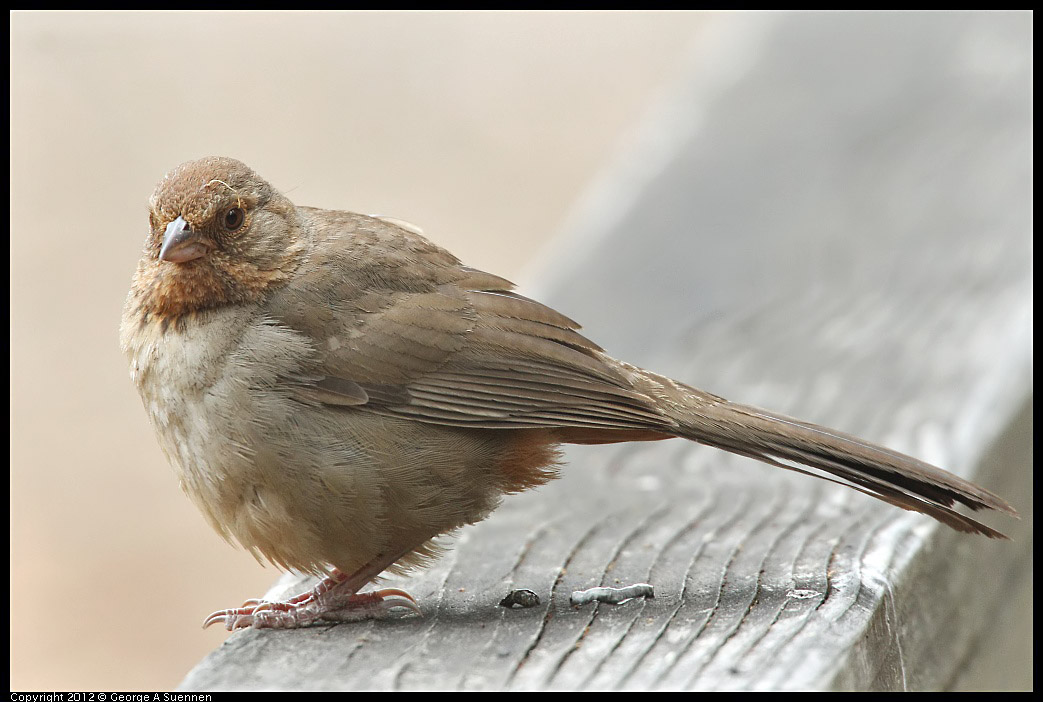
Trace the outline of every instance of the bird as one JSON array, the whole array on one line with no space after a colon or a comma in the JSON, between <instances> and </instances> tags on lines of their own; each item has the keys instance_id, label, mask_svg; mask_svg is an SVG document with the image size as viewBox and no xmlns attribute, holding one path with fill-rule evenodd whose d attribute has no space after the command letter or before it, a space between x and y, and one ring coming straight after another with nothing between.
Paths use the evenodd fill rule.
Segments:
<instances>
[{"instance_id":1,"label":"bird","mask_svg":"<svg viewBox=\"0 0 1043 702\"><path fill-rule=\"evenodd\" d=\"M119 340L148 416L183 489L219 535L281 568L321 577L313 589L282 601L251 600L208 616L203 626L290 628L383 616L395 608L421 613L415 599L399 588L360 591L385 572L400 573L428 564L440 552L432 539L486 518L506 496L542 485L559 474L562 445L664 440L678 437L840 483L901 508L923 513L961 532L1006 539L1003 534L955 508L1018 513L998 495L937 467L851 435L727 399L613 358L583 334L573 319L518 292L509 280L468 266L401 220L296 205L246 165L229 157L208 157L181 164L166 174L149 199L149 228L122 315Z\"/></svg>"}]
</instances>

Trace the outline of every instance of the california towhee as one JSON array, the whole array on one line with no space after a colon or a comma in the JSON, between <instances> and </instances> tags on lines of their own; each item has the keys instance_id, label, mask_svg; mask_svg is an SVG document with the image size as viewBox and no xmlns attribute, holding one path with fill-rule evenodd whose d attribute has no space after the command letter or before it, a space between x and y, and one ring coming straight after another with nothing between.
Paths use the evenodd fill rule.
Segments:
<instances>
[{"instance_id":1,"label":"california towhee","mask_svg":"<svg viewBox=\"0 0 1043 702\"><path fill-rule=\"evenodd\" d=\"M903 508L924 513L958 530L998 537L1002 534L952 509L956 504L1017 514L1005 501L982 488L928 464L840 432L738 404L609 357L569 318L516 292L508 280L471 268L401 223L347 212L297 207L240 161L208 157L181 165L166 176L150 199L150 228L122 317L121 345L149 416L186 492L221 535L285 568L327 576L315 590L284 602L249 601L241 608L215 612L205 623L222 622L228 627L298 627L312 622L357 619L400 606L419 608L400 590L357 593L382 572L421 564L433 554L432 538L488 516L504 496L553 479L561 443L596 444L681 437L790 469L789 461L819 469L851 487Z\"/></svg>"}]
</instances>

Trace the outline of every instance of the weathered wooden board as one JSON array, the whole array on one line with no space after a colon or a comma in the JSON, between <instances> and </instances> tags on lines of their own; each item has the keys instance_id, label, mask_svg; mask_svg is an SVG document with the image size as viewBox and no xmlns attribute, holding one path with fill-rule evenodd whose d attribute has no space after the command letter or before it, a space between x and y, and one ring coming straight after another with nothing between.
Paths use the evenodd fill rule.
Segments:
<instances>
[{"instance_id":1,"label":"weathered wooden board","mask_svg":"<svg viewBox=\"0 0 1043 702\"><path fill-rule=\"evenodd\" d=\"M416 594L426 616L289 631L249 631L235 635L190 673L182 689L930 689L980 686L1031 687L1031 642L1005 635L1012 623L1031 618L1032 177L1031 14L843 14L725 15L694 57L689 79L655 115L589 197L528 290L575 318L612 354L731 398L856 433L968 476L1009 498L1023 514L1022 522L992 520L1016 539L1002 543L959 534L860 494L682 441L572 449L561 480L532 493L510 497L489 520L460 532L446 556L427 572L391 582ZM573 589L650 582L657 596L620 605L569 606ZM533 609L502 609L497 602L516 586L536 591L542 603Z\"/></svg>"}]
</instances>

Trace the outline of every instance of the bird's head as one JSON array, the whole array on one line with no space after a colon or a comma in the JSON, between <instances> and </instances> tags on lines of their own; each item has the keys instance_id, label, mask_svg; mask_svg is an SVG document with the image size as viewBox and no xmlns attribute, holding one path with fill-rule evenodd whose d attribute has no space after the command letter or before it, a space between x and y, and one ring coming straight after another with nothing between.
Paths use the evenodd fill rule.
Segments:
<instances>
[{"instance_id":1,"label":"bird's head","mask_svg":"<svg viewBox=\"0 0 1043 702\"><path fill-rule=\"evenodd\" d=\"M198 310L259 300L272 288L287 280L299 261L302 244L294 205L242 162L230 158L212 157L182 164L167 174L154 191L149 204L149 232L131 291L148 314L177 317Z\"/></svg>"}]
</instances>

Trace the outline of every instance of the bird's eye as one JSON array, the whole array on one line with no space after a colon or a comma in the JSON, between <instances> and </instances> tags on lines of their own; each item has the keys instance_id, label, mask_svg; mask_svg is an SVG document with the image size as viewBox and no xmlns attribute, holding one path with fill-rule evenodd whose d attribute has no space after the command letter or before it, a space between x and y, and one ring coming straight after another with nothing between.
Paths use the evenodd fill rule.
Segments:
<instances>
[{"instance_id":1,"label":"bird's eye","mask_svg":"<svg viewBox=\"0 0 1043 702\"><path fill-rule=\"evenodd\" d=\"M223 226L228 231L233 232L239 229L243 224L245 220L245 211L240 207L233 207L226 211L223 218Z\"/></svg>"}]
</instances>

